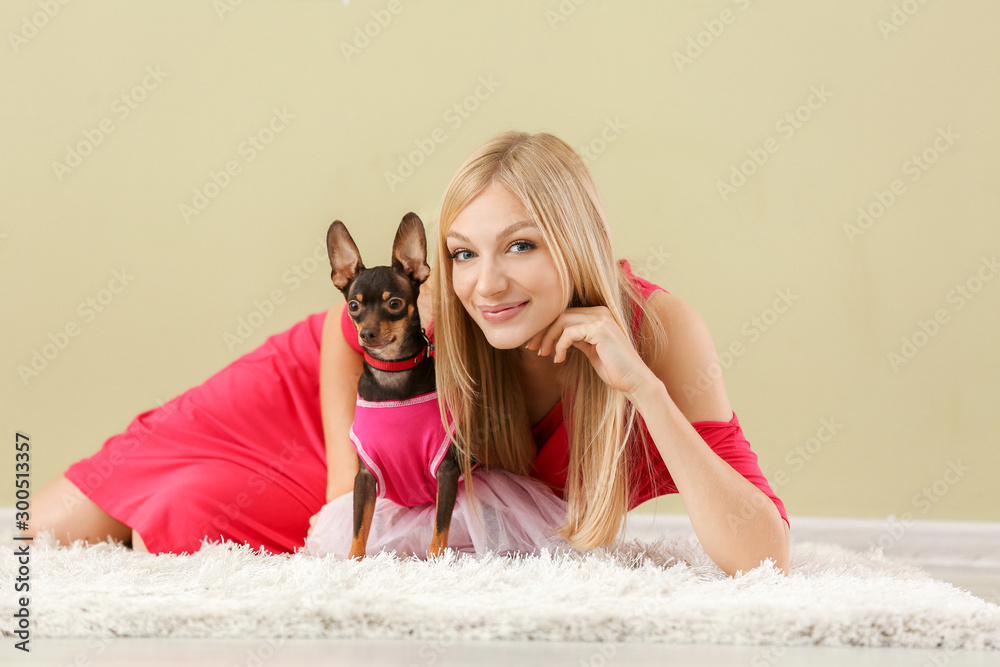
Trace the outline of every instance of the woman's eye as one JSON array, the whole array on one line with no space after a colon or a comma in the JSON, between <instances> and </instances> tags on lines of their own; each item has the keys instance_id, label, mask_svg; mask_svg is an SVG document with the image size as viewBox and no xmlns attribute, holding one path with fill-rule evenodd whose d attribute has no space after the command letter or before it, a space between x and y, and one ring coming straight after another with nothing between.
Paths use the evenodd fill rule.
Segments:
<instances>
[{"instance_id":1,"label":"woman's eye","mask_svg":"<svg viewBox=\"0 0 1000 667\"><path fill-rule=\"evenodd\" d=\"M515 254L521 254L537 247L534 242L526 240L514 241L507 249L521 248L518 250L514 250ZM453 252L449 255L452 260L460 262L469 260L470 256L475 254L470 251L462 249Z\"/></svg>"},{"instance_id":2,"label":"woman's eye","mask_svg":"<svg viewBox=\"0 0 1000 667\"><path fill-rule=\"evenodd\" d=\"M402 307L403 303L401 299L397 298L394 298L389 301L389 307L394 310Z\"/></svg>"}]
</instances>

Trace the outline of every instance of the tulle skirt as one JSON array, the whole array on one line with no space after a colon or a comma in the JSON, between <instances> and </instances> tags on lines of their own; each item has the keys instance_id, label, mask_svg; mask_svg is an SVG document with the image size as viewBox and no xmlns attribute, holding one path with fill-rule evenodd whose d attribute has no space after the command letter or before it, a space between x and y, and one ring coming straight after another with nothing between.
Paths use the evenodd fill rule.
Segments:
<instances>
[{"instance_id":1,"label":"tulle skirt","mask_svg":"<svg viewBox=\"0 0 1000 667\"><path fill-rule=\"evenodd\" d=\"M472 471L474 503L469 502L464 481L460 483L449 530L448 547L460 553L478 555L491 552L503 555L533 554L544 548L568 547L567 542L552 533L565 518L567 504L540 481L498 469L486 472L477 468ZM432 538L436 509L434 503L409 508L398 505L384 498L378 498L365 551L369 555L382 551L393 552L399 557L412 556L426 560ZM305 542L305 552L320 557L331 554L338 559L346 559L349 555L353 530L353 492L335 499L322 508L312 532Z\"/></svg>"}]
</instances>

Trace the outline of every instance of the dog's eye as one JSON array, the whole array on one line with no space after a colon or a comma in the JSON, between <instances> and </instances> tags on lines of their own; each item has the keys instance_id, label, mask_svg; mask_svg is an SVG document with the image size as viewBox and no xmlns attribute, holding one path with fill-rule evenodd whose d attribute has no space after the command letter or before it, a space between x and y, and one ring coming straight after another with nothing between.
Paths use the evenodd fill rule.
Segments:
<instances>
[{"instance_id":1,"label":"dog's eye","mask_svg":"<svg viewBox=\"0 0 1000 667\"><path fill-rule=\"evenodd\" d=\"M402 300L398 298L394 298L390 300L388 305L390 309L395 310L402 308L403 304Z\"/></svg>"},{"instance_id":2,"label":"dog's eye","mask_svg":"<svg viewBox=\"0 0 1000 667\"><path fill-rule=\"evenodd\" d=\"M350 313L357 313L360 308L360 304L356 300L352 300L348 302L348 308Z\"/></svg>"}]
</instances>

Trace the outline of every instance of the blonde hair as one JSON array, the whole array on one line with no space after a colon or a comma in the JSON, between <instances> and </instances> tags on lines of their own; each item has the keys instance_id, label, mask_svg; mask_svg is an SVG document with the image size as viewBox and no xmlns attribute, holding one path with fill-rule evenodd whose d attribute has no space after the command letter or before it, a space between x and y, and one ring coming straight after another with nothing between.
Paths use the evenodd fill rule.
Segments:
<instances>
[{"instance_id":1,"label":"blonde hair","mask_svg":"<svg viewBox=\"0 0 1000 667\"><path fill-rule=\"evenodd\" d=\"M432 271L437 385L442 400L441 417L447 428L446 408L458 423L454 438L466 484L470 485L473 459L488 468L498 467L527 476L537 453L513 356L519 351L493 348L452 290L452 267L445 236L456 217L472 200L494 183L506 188L535 222L562 279L566 307L605 306L645 360L652 346L664 340L662 325L655 316L651 317L654 334L651 341L637 341L632 333L631 318L635 306L650 316L640 292L616 260L611 235L596 186L580 156L563 141L550 134L529 134L511 131L494 137L468 158L454 176L443 197L436 237L438 259ZM628 445L634 432L643 433L637 422L637 414L626 396L601 380L584 353L571 346L564 362L568 391L562 402L569 443L569 465L565 495L569 512L557 533L575 546L589 548L608 543L620 536L629 506L630 468L638 463Z\"/></svg>"}]
</instances>

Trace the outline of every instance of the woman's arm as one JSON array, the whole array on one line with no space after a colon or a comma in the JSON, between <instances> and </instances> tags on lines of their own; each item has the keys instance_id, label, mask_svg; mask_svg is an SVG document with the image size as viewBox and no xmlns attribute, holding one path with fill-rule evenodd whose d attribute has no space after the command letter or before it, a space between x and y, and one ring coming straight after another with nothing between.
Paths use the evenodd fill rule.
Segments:
<instances>
[{"instance_id":1,"label":"woman's arm","mask_svg":"<svg viewBox=\"0 0 1000 667\"><path fill-rule=\"evenodd\" d=\"M327 483L326 502L352 491L358 468L357 454L349 435L355 412L358 382L363 368L363 357L346 342L341 327L341 320L346 304L330 310L324 322L320 349L319 390L327 463Z\"/></svg>"},{"instance_id":2,"label":"woman's arm","mask_svg":"<svg viewBox=\"0 0 1000 667\"><path fill-rule=\"evenodd\" d=\"M655 444L680 493L699 541L712 560L730 575L755 568L767 557L786 573L789 565L789 529L772 500L712 451L690 423L704 420L731 421L732 412L720 373L712 372L719 363L708 329L698 313L680 298L663 292L655 292L649 299L649 306L659 314L666 329L668 344L661 356L648 362L649 373L629 397L643 418Z\"/></svg>"},{"instance_id":3,"label":"woman's arm","mask_svg":"<svg viewBox=\"0 0 1000 667\"><path fill-rule=\"evenodd\" d=\"M789 530L773 501L714 452L690 423L705 420L731 421L733 415L717 365L718 360L709 332L697 312L678 297L659 291L650 296L648 303L664 324L667 344L656 359L642 360L606 306L567 308L548 328L532 337L525 346L543 356L552 354L554 363L564 362L570 345L585 353L600 378L626 395L641 415L686 507L692 524L705 551L720 568L732 575L738 570L749 571L769 557L787 574L789 558ZM641 334L652 335L645 322Z\"/></svg>"}]
</instances>

